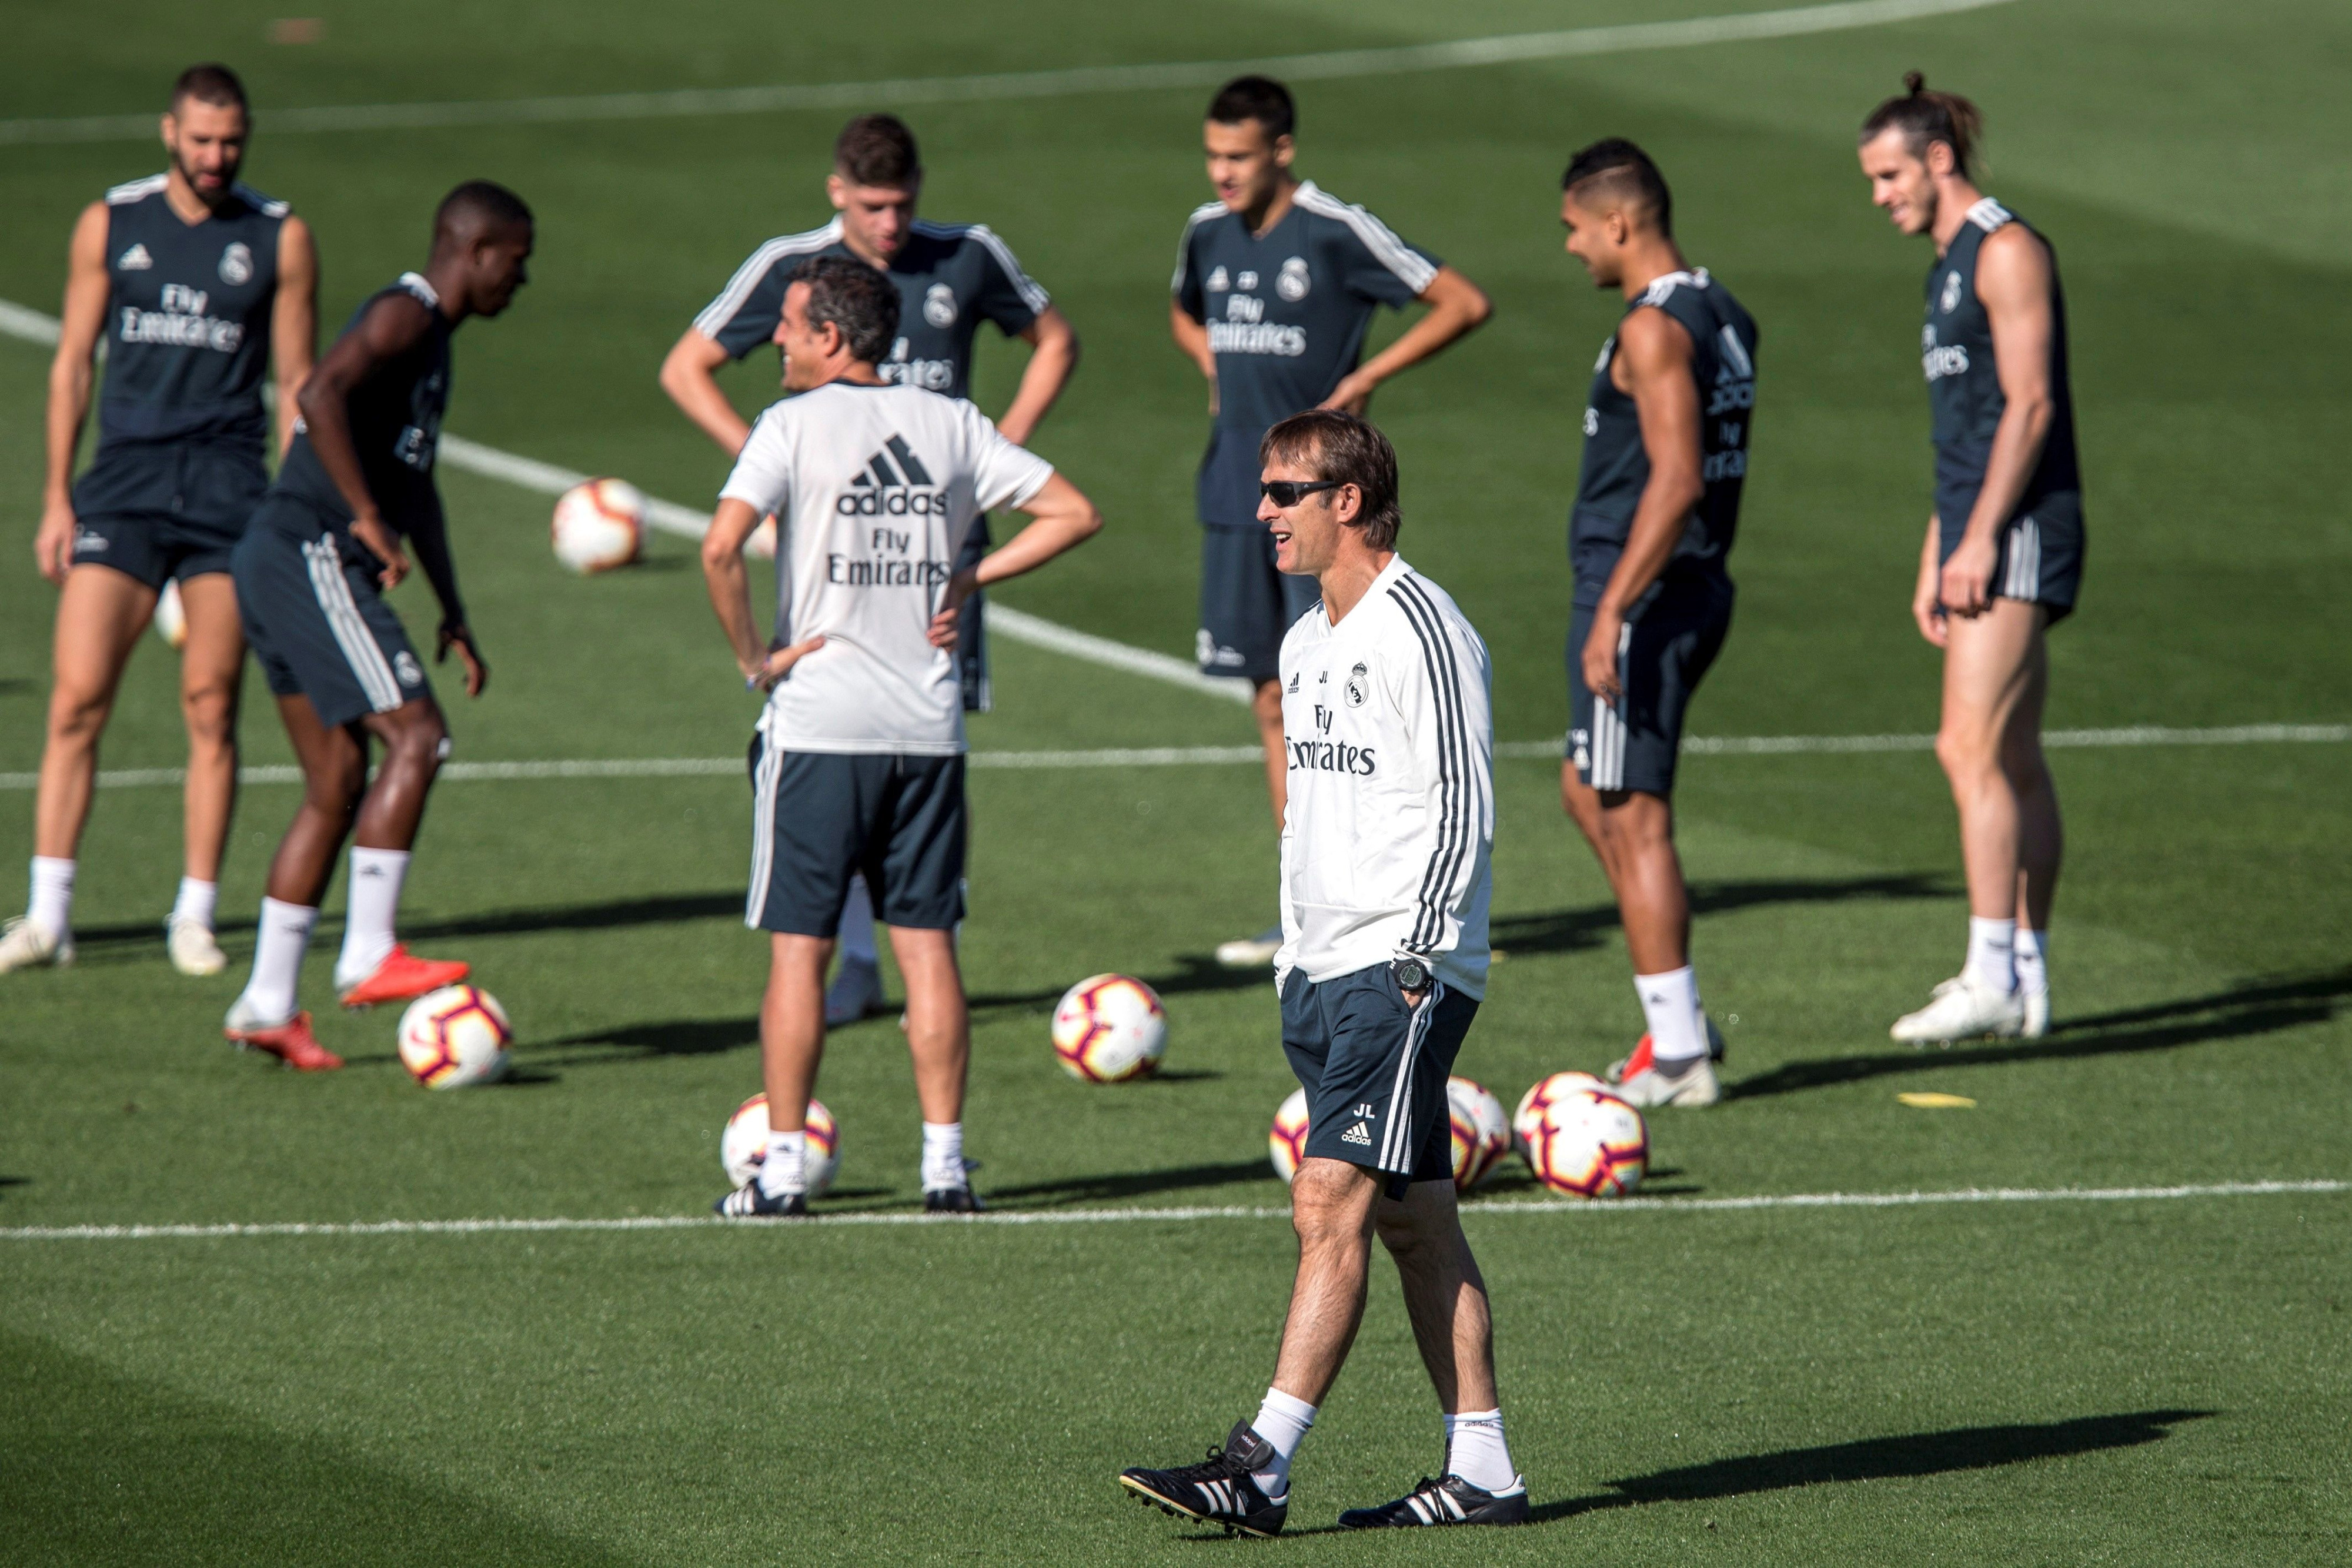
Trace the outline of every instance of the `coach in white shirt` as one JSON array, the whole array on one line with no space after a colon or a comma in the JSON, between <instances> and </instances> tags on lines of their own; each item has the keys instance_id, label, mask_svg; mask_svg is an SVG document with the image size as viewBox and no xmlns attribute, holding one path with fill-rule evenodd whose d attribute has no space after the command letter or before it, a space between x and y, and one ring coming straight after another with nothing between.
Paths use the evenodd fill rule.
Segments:
<instances>
[{"instance_id":1,"label":"coach in white shirt","mask_svg":"<svg viewBox=\"0 0 2352 1568\"><path fill-rule=\"evenodd\" d=\"M899 297L886 276L856 260L825 256L795 268L776 330L789 397L761 413L724 488L701 554L712 602L747 683L770 693L753 750L755 830L746 925L772 932L772 967L761 1017L772 1137L761 1171L716 1207L730 1218L805 1215L805 1120L824 1040L823 978L851 876L861 872L875 893L908 988L907 1026L923 1119L922 1185L928 1211L975 1211L961 1143L970 1029L952 935L961 916L966 834L962 705L954 652L958 610L975 590L1024 573L1090 537L1102 524L1092 504L1046 463L1004 438L971 402L884 381L877 368L898 336ZM745 537L771 511L780 518L776 635L764 648L755 628L740 551ZM1035 519L1003 547L959 572L953 564L976 516L1007 505Z\"/></svg>"},{"instance_id":2,"label":"coach in white shirt","mask_svg":"<svg viewBox=\"0 0 2352 1568\"><path fill-rule=\"evenodd\" d=\"M1286 1052L1308 1097L1310 1130L1291 1192L1300 1257L1273 1385L1254 1421L1237 1425L1207 1465L1124 1472L1122 1482L1150 1501L1254 1534L1276 1533L1286 1516L1290 1459L1340 1370L1361 1319L1374 1231L1394 1257L1417 1343L1446 1417L1446 1461L1439 1476L1393 1501L1341 1514L1345 1528L1525 1522L1527 1490L1509 1460L1496 1394L1487 1296L1456 1211L1445 1082L1486 988L1494 813L1489 658L1481 639L1448 595L1394 553L1400 517L1395 453L1378 429L1353 414L1318 409L1276 423L1262 441L1259 518L1271 529L1279 570L1318 578L1322 601L1291 625L1278 658L1288 779L1281 842L1283 944L1276 959Z\"/></svg>"}]
</instances>

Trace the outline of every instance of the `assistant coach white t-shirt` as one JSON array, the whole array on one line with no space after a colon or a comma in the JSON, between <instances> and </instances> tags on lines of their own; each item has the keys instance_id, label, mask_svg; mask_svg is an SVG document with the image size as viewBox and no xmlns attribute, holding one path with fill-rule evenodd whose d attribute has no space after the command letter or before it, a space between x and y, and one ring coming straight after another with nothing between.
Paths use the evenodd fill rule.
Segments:
<instances>
[{"instance_id":1,"label":"assistant coach white t-shirt","mask_svg":"<svg viewBox=\"0 0 2352 1568\"><path fill-rule=\"evenodd\" d=\"M1052 465L1006 439L971 403L912 387L835 382L778 402L762 412L720 496L778 516L778 645L824 633L825 644L800 661L772 692L761 726L772 746L786 750L839 754L959 755L965 749L961 685L950 652L931 647L927 636L967 532L982 511L1028 502L1053 476Z\"/></svg>"}]
</instances>

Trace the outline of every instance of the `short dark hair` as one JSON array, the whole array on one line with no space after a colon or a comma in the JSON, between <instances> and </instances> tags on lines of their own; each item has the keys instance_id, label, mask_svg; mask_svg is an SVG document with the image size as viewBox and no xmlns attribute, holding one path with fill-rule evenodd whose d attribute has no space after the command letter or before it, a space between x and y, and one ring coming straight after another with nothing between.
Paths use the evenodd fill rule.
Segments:
<instances>
[{"instance_id":1,"label":"short dark hair","mask_svg":"<svg viewBox=\"0 0 2352 1568\"><path fill-rule=\"evenodd\" d=\"M790 282L808 284L810 291L806 310L812 327L831 322L840 329L855 360L877 364L888 355L898 333L900 310L898 288L879 269L845 256L820 256L802 260L790 274Z\"/></svg>"},{"instance_id":2,"label":"short dark hair","mask_svg":"<svg viewBox=\"0 0 2352 1568\"><path fill-rule=\"evenodd\" d=\"M249 105L239 78L229 67L219 63L201 63L186 68L175 80L169 101L172 111L176 114L182 102L189 99L217 107L235 107L250 113Z\"/></svg>"},{"instance_id":3,"label":"short dark hair","mask_svg":"<svg viewBox=\"0 0 2352 1568\"><path fill-rule=\"evenodd\" d=\"M1223 125L1236 125L1254 120L1263 127L1268 142L1295 132L1296 109L1291 94L1281 82L1261 75L1245 75L1225 84L1213 98L1205 115L1209 121Z\"/></svg>"},{"instance_id":4,"label":"short dark hair","mask_svg":"<svg viewBox=\"0 0 2352 1568\"><path fill-rule=\"evenodd\" d=\"M1361 491L1362 506L1354 526L1363 528L1367 546L1377 550L1392 549L1401 527L1397 458L1391 444L1377 427L1357 415L1336 410L1316 409L1293 415L1274 425L1261 441L1260 466L1279 461L1308 469L1318 480L1351 483Z\"/></svg>"},{"instance_id":5,"label":"short dark hair","mask_svg":"<svg viewBox=\"0 0 2352 1568\"><path fill-rule=\"evenodd\" d=\"M834 149L836 172L853 184L904 190L919 178L922 171L917 142L909 128L894 115L878 113L858 116L848 122L838 136Z\"/></svg>"},{"instance_id":6,"label":"short dark hair","mask_svg":"<svg viewBox=\"0 0 2352 1568\"><path fill-rule=\"evenodd\" d=\"M1970 178L1976 144L1982 138L1983 118L1977 105L1959 94L1926 89L1923 73L1914 70L1905 74L1906 93L1884 100L1864 120L1858 141L1865 145L1891 127L1901 131L1911 155L1924 159L1929 146L1941 141L1953 150L1956 172L1962 179Z\"/></svg>"},{"instance_id":7,"label":"short dark hair","mask_svg":"<svg viewBox=\"0 0 2352 1568\"><path fill-rule=\"evenodd\" d=\"M1673 234L1671 193L1654 162L1636 143L1622 138L1606 138L1576 152L1563 174L1562 190L1573 194L1589 183L1598 184L1593 194L1643 209L1655 224L1660 233L1670 237ZM1591 204L1581 196L1577 197L1580 204Z\"/></svg>"},{"instance_id":8,"label":"short dark hair","mask_svg":"<svg viewBox=\"0 0 2352 1568\"><path fill-rule=\"evenodd\" d=\"M510 225L527 227L534 225L533 214L521 198L507 187L488 180L478 179L465 182L449 192L436 208L435 226L436 244L445 236L454 238L474 231Z\"/></svg>"}]
</instances>

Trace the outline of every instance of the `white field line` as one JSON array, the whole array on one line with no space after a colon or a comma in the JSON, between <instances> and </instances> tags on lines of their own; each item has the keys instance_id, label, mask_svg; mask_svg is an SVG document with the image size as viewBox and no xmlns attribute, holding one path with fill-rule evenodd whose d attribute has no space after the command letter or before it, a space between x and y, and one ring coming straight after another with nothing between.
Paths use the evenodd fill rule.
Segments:
<instances>
[{"instance_id":1,"label":"white field line","mask_svg":"<svg viewBox=\"0 0 2352 1568\"><path fill-rule=\"evenodd\" d=\"M1890 1208L1971 1204L2152 1201L2292 1195L2333 1195L2352 1191L2352 1181L2319 1179L2104 1188L1976 1189L1895 1193L1825 1193L1695 1199L1635 1197L1595 1202L1559 1200L1472 1202L1462 1207L1465 1218L1568 1214L1649 1214L1839 1208ZM593 1218L499 1218L333 1222L32 1226L0 1228L0 1241L122 1240L688 1230L726 1228L738 1223L709 1215ZM985 1212L975 1216L936 1216L915 1213L858 1213L814 1217L804 1224L818 1227L934 1225L1021 1226L1288 1219L1288 1206L1192 1206L1188 1207Z\"/></svg>"},{"instance_id":2,"label":"white field line","mask_svg":"<svg viewBox=\"0 0 2352 1568\"><path fill-rule=\"evenodd\" d=\"M2008 0L1858 0L1762 12L1240 60L1179 62L961 76L464 101L264 109L264 134L662 119L1045 98L1213 87L1250 69L1296 80L1358 78L1801 36L1864 27L1986 8ZM0 145L151 140L157 116L146 113L0 120Z\"/></svg>"}]
</instances>

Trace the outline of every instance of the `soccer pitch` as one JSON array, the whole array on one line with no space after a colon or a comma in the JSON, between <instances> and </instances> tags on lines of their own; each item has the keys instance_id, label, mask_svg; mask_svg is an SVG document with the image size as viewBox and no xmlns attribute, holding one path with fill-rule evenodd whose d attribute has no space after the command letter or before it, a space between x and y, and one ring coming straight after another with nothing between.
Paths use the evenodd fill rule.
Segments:
<instances>
[{"instance_id":1,"label":"soccer pitch","mask_svg":"<svg viewBox=\"0 0 2352 1568\"><path fill-rule=\"evenodd\" d=\"M1906 610L1930 476L1915 333L1925 252L1868 207L1853 129L1907 67L1978 99L1990 122L1989 189L2053 237L2074 332L2090 562L2080 612L2053 635L2053 728L2312 727L2301 737L2072 746L2053 753L2070 854L2053 946L2058 1025L2047 1039L1914 1054L1885 1037L1958 957L1964 909L1951 809L1933 758L1917 747L1695 749L1677 792L1702 977L1731 1042L1724 1103L1652 1116L1653 1171L1639 1203L1549 1206L1514 1162L1465 1221L1493 1288L1505 1410L1540 1522L1404 1540L1319 1532L1437 1468L1442 1433L1384 1260L1348 1369L1302 1452L1282 1541L1223 1547L1317 1563L2332 1563L2352 1557L2352 14L2325 1L2022 0L1894 20L1856 5L1836 31L1706 20L1768 10L1744 1L316 7L324 37L269 43L270 10L239 4L19 8L0 61L0 298L54 315L73 214L108 185L160 166L159 151L72 119L149 113L184 65L218 57L253 93L247 178L311 223L325 265L323 322L421 258L431 204L469 175L509 183L534 204L533 282L505 319L467 327L450 429L491 447L700 507L720 455L673 411L653 376L663 350L759 240L820 222L830 141L846 115L894 107L923 140L926 216L987 221L1069 315L1086 361L1035 444L1102 505L1102 537L997 602L1097 637L1183 659L1195 603L1199 377L1166 340L1165 281L1184 214L1204 197L1198 118L1221 63L1360 53L1297 68L1300 163L1477 280L1497 307L1484 331L1382 391L1403 466L1403 548L1484 632L1495 657L1498 740L1535 743L1564 725L1561 651L1570 590L1562 543L1591 359L1618 313L1559 251L1557 182L1573 148L1624 134L1656 155L1691 260L1722 276L1762 328L1757 433L1727 649L1696 702L1694 733L1715 737L1916 736L1934 727L1937 668ZM973 723L971 1149L994 1218L918 1223L916 1116L902 1040L887 1016L837 1032L820 1094L839 1119L841 1225L705 1225L728 1112L757 1085L761 943L740 925L750 799L740 772L538 767L740 757L754 716L711 622L691 544L656 534L641 568L584 581L547 547L547 498L445 466L444 489L489 692L437 673L465 764L530 764L452 777L420 841L404 935L467 959L516 1019L508 1084L422 1092L393 1052L393 1017L320 1010L350 1068L296 1076L229 1051L218 1019L240 983L266 862L296 792L258 782L242 801L222 885L229 973L175 975L160 928L180 859L177 792L129 779L101 792L83 846L79 964L0 978L0 1531L8 1563L1195 1563L1215 1536L1142 1512L1112 1478L1122 1465L1181 1463L1245 1415L1264 1390L1293 1247L1264 1133L1291 1082L1269 987L1206 956L1274 915L1274 842L1255 766L1056 754L1246 747L1234 704L1000 637L995 712ZM1507 1102L1545 1072L1607 1062L1640 1031L1616 917L1533 745L1498 763L1496 942L1507 957L1459 1065ZM47 351L0 336L0 867L29 855L53 591L31 570ZM1067 1080L1045 1035L1053 1002L1103 970L1155 986L1172 1018L1155 1081L1089 1089ZM181 762L173 666L149 639L125 681L105 767ZM1413 46L1620 26L1700 23L1443 65ZM748 104L721 97L541 108L513 100L809 85ZM290 761L257 674L246 695L247 764ZM1021 362L996 340L979 350L983 407L1000 409ZM755 354L726 383L747 410L767 400L773 361ZM326 990L341 885L306 974L306 1000Z\"/></svg>"}]
</instances>

